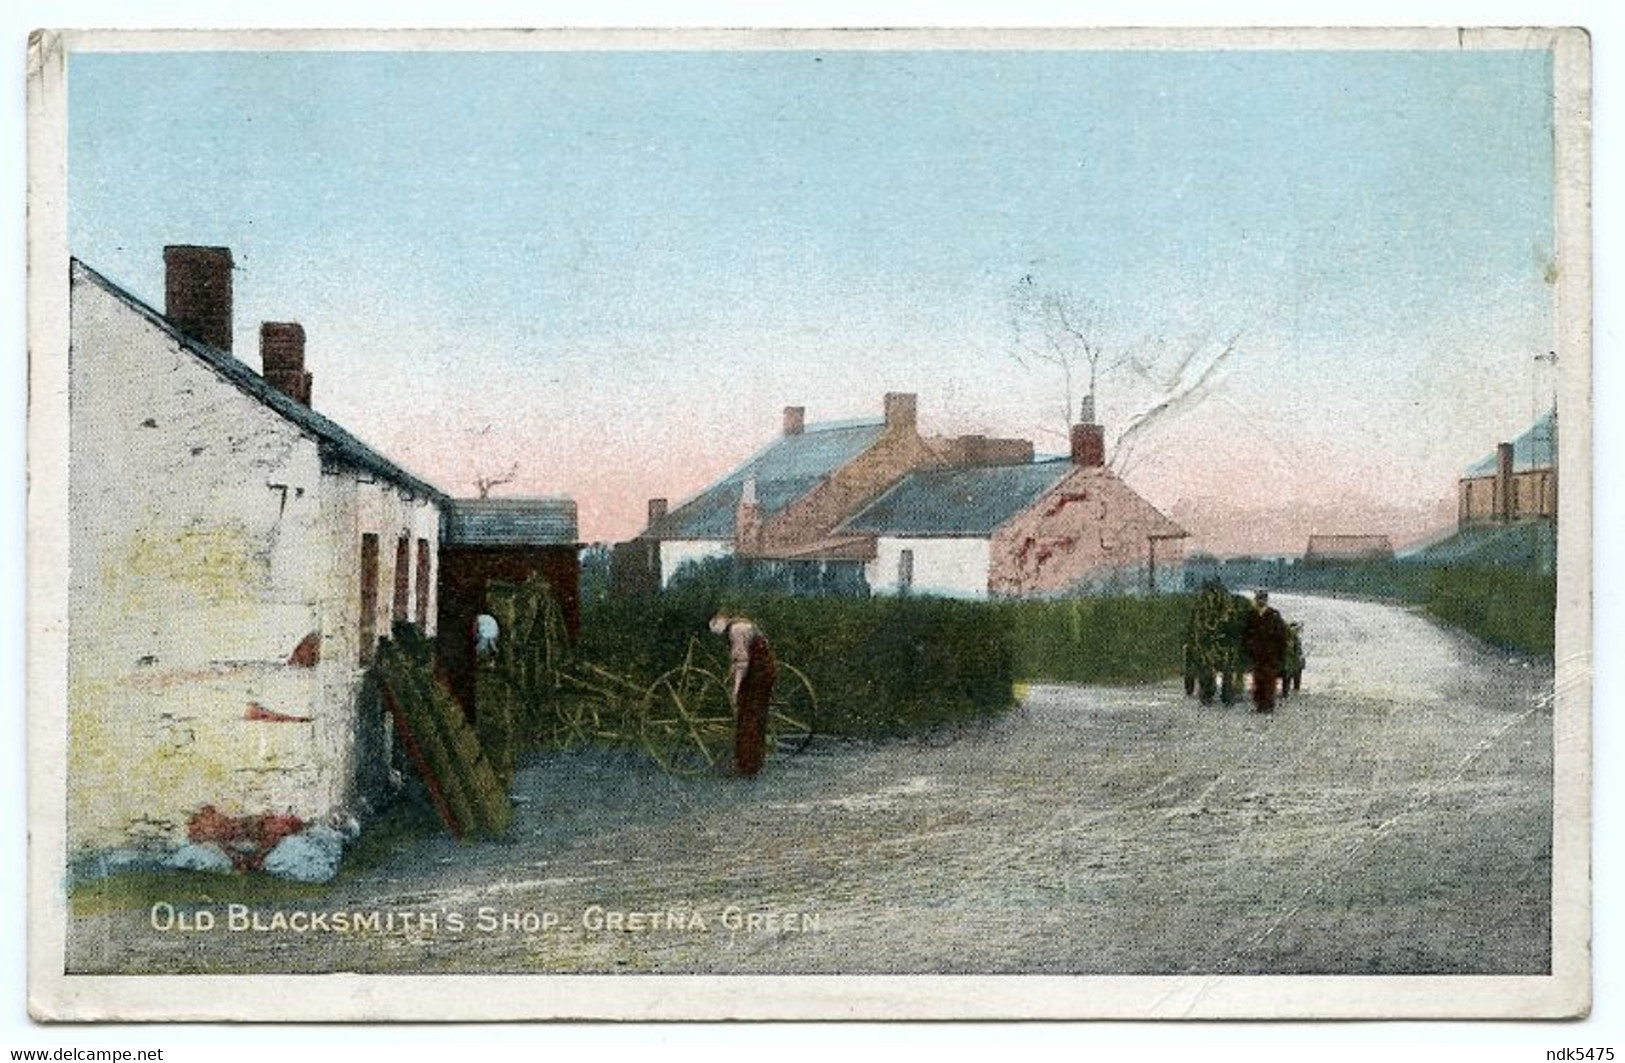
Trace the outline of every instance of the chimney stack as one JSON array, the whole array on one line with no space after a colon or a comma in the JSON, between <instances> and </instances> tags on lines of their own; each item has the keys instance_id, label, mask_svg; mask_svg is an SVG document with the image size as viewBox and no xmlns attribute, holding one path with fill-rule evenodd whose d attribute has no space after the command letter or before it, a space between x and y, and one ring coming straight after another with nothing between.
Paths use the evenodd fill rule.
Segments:
<instances>
[{"instance_id":1,"label":"chimney stack","mask_svg":"<svg viewBox=\"0 0 1625 1063\"><path fill-rule=\"evenodd\" d=\"M748 557L761 554L763 540L763 510L758 500L756 479L753 475L744 481L735 514L734 546L736 555Z\"/></svg>"},{"instance_id":2,"label":"chimney stack","mask_svg":"<svg viewBox=\"0 0 1625 1063\"><path fill-rule=\"evenodd\" d=\"M1515 515L1514 498L1514 474L1515 456L1514 443L1504 442L1497 446L1497 466L1496 489L1497 516L1504 522L1510 522Z\"/></svg>"},{"instance_id":3,"label":"chimney stack","mask_svg":"<svg viewBox=\"0 0 1625 1063\"><path fill-rule=\"evenodd\" d=\"M312 376L304 367L305 333L300 324L285 322L266 322L261 324L260 343L263 375L266 381L283 393L307 406L311 400Z\"/></svg>"},{"instance_id":4,"label":"chimney stack","mask_svg":"<svg viewBox=\"0 0 1625 1063\"><path fill-rule=\"evenodd\" d=\"M668 510L668 499L661 497L649 499L647 505L648 523L651 527L666 517Z\"/></svg>"},{"instance_id":5,"label":"chimney stack","mask_svg":"<svg viewBox=\"0 0 1625 1063\"><path fill-rule=\"evenodd\" d=\"M805 407L797 406L785 406L783 412L783 435L787 437L803 435L805 427Z\"/></svg>"},{"instance_id":6,"label":"chimney stack","mask_svg":"<svg viewBox=\"0 0 1625 1063\"><path fill-rule=\"evenodd\" d=\"M1102 467L1105 463L1105 450L1103 426L1089 423L1073 425L1071 429L1071 460L1073 464L1083 467Z\"/></svg>"},{"instance_id":7,"label":"chimney stack","mask_svg":"<svg viewBox=\"0 0 1625 1063\"><path fill-rule=\"evenodd\" d=\"M188 336L227 353L232 351L232 280L233 260L229 248L185 245L169 245L164 248L165 278L165 316L173 326Z\"/></svg>"},{"instance_id":8,"label":"chimney stack","mask_svg":"<svg viewBox=\"0 0 1625 1063\"><path fill-rule=\"evenodd\" d=\"M913 393L887 393L884 398L885 423L888 430L906 429L915 430L917 422L917 396Z\"/></svg>"}]
</instances>

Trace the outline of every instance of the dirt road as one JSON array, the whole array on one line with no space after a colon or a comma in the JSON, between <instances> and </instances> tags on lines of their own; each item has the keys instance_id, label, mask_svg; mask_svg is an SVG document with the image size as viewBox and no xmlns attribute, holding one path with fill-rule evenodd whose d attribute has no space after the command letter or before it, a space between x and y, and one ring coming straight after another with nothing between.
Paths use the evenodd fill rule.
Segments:
<instances>
[{"instance_id":1,"label":"dirt road","mask_svg":"<svg viewBox=\"0 0 1625 1063\"><path fill-rule=\"evenodd\" d=\"M155 931L146 912L118 911L76 919L70 953L74 970L255 971L660 971L734 973L1534 973L1548 969L1550 905L1551 665L1510 660L1393 606L1280 596L1281 611L1304 624L1309 663L1302 692L1269 717L1237 707L1198 708L1173 682L1138 688L1035 687L1006 719L958 733L884 744L826 743L751 780L672 781L634 759L600 752L547 756L525 766L519 780L520 816L511 842L467 847L431 838L370 871L345 877L318 900L254 909L250 926L220 905L210 932ZM373 927L367 913L398 917L393 927ZM339 913L361 921L334 928Z\"/></svg>"}]
</instances>

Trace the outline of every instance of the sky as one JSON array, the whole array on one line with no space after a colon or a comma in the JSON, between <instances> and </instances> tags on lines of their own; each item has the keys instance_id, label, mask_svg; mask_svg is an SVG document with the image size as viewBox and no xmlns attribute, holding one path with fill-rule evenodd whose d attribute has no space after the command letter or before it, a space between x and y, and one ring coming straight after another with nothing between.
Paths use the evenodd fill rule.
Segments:
<instances>
[{"instance_id":1,"label":"sky","mask_svg":"<svg viewBox=\"0 0 1625 1063\"><path fill-rule=\"evenodd\" d=\"M916 391L924 430L1026 436L1042 451L1064 451L1059 376L1016 359L1011 292L1022 278L1090 309L1109 361L1096 404L1109 439L1167 394L1163 382L1190 351L1201 365L1231 347L1201 390L1141 434L1125 474L1132 486L1192 530L1197 549L1298 551L1309 532L1385 532L1412 541L1453 521L1456 476L1551 404L1553 328L1551 61L1544 50L1448 52L655 52L74 54L69 67L69 222L72 253L161 309L165 243L226 244L236 255L236 353L256 367L259 320L303 322L316 407L451 494L472 494L474 477L519 468L502 493L576 497L585 540L634 535L653 495L682 500L773 438L783 405L805 405L810 422L879 415L884 391Z\"/></svg>"}]
</instances>

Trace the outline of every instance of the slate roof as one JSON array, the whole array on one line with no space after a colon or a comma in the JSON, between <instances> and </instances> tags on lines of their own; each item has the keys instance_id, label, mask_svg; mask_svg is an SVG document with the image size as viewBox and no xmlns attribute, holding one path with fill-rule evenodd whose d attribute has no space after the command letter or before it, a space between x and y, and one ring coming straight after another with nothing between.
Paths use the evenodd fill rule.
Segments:
<instances>
[{"instance_id":1,"label":"slate roof","mask_svg":"<svg viewBox=\"0 0 1625 1063\"><path fill-rule=\"evenodd\" d=\"M667 514L644 531L644 537L666 540L732 540L736 512L745 481L754 476L758 501L767 515L782 510L812 490L842 466L872 446L885 431L884 421L857 421L808 425L801 434L778 438L732 472Z\"/></svg>"},{"instance_id":2,"label":"slate roof","mask_svg":"<svg viewBox=\"0 0 1625 1063\"><path fill-rule=\"evenodd\" d=\"M1513 472L1520 472L1553 468L1557 439L1556 410L1549 412L1538 420L1513 443L1514 453ZM1498 471L1498 454L1493 452L1464 471L1462 479L1472 479L1496 475Z\"/></svg>"},{"instance_id":3,"label":"slate roof","mask_svg":"<svg viewBox=\"0 0 1625 1063\"><path fill-rule=\"evenodd\" d=\"M158 311L75 258L71 268L122 302L203 362L225 380L283 417L317 440L325 458L365 470L444 506L452 500L445 493L413 475L381 455L331 420L273 387L258 373L229 353L219 350L180 331Z\"/></svg>"},{"instance_id":4,"label":"slate roof","mask_svg":"<svg viewBox=\"0 0 1625 1063\"><path fill-rule=\"evenodd\" d=\"M914 471L839 528L837 532L899 537L990 537L1000 526L1030 506L1077 468L1066 460L1016 465Z\"/></svg>"},{"instance_id":5,"label":"slate roof","mask_svg":"<svg viewBox=\"0 0 1625 1063\"><path fill-rule=\"evenodd\" d=\"M455 546L574 546L578 539L576 502L572 499L556 497L454 500L446 513L446 543Z\"/></svg>"}]
</instances>

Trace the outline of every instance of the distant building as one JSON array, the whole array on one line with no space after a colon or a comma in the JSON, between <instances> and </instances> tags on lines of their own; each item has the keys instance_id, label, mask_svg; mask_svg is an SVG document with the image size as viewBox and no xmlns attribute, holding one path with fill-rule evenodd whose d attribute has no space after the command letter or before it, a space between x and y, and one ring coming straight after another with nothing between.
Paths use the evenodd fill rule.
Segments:
<instances>
[{"instance_id":1,"label":"distant building","mask_svg":"<svg viewBox=\"0 0 1625 1063\"><path fill-rule=\"evenodd\" d=\"M835 569L848 570L874 593L969 597L1053 595L1108 590L1178 589L1185 533L1104 467L1104 432L1097 424L1075 426L1071 458L1034 463L1030 441L976 436L924 439L917 433L914 395L887 395L884 420L808 426L800 406L786 409L784 435L740 467L678 508L668 511L664 500L652 500L649 526L639 539L618 548L621 557L657 566L663 585L686 563L727 556L795 571L814 568L825 578ZM786 586L817 585L816 578L791 579ZM623 574L618 583L630 589L637 581Z\"/></svg>"},{"instance_id":2,"label":"distant building","mask_svg":"<svg viewBox=\"0 0 1625 1063\"><path fill-rule=\"evenodd\" d=\"M937 464L940 459L917 431L915 395L887 394L882 419L806 425L803 407L786 407L781 436L722 479L668 513L663 499L651 500L649 525L639 538L659 543L652 554L663 587L684 563L727 556L850 565L866 561L872 545L860 536L832 534L840 523L915 468Z\"/></svg>"},{"instance_id":3,"label":"distant building","mask_svg":"<svg viewBox=\"0 0 1625 1063\"><path fill-rule=\"evenodd\" d=\"M1311 534L1303 558L1305 564L1312 564L1393 560L1394 548L1390 536L1381 534Z\"/></svg>"},{"instance_id":4,"label":"distant building","mask_svg":"<svg viewBox=\"0 0 1625 1063\"><path fill-rule=\"evenodd\" d=\"M929 594L962 598L1055 596L1069 594L1181 589L1184 531L1105 468L1103 439L1098 425L1076 425L1071 458L1021 464L918 470L841 526L841 533L866 535L876 544L865 574L876 594Z\"/></svg>"},{"instance_id":5,"label":"distant building","mask_svg":"<svg viewBox=\"0 0 1625 1063\"><path fill-rule=\"evenodd\" d=\"M166 247L166 310L160 313L75 259L70 277L68 693L67 825L69 850L169 847L186 840L188 818L208 804L225 814L292 813L308 820L353 808L368 784L383 777L390 739L383 718L360 713L356 698L377 640L399 622L434 632L444 493L401 468L311 408L312 378L304 366L305 330L293 323L266 323L261 330L262 376L232 355L232 256L226 248Z\"/></svg>"},{"instance_id":6,"label":"distant building","mask_svg":"<svg viewBox=\"0 0 1625 1063\"><path fill-rule=\"evenodd\" d=\"M1500 443L1495 451L1464 471L1458 482L1458 522L1460 526L1509 522L1530 518L1554 518L1557 510L1557 419L1554 409L1540 419L1512 443Z\"/></svg>"}]
</instances>

